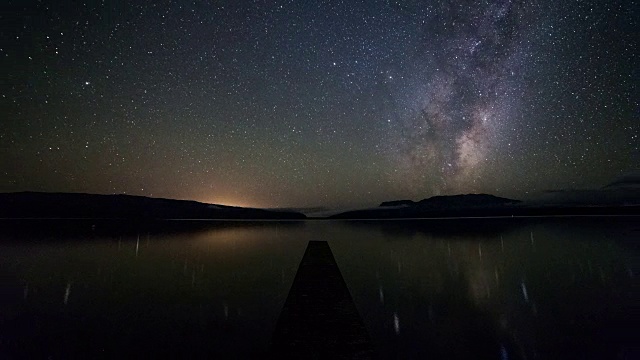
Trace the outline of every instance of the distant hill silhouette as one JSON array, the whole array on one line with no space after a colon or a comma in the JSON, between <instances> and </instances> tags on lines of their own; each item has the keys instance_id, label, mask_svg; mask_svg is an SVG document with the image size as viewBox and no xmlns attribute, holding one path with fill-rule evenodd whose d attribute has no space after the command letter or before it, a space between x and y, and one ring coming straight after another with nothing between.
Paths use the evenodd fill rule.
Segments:
<instances>
[{"instance_id":1,"label":"distant hill silhouette","mask_svg":"<svg viewBox=\"0 0 640 360\"><path fill-rule=\"evenodd\" d=\"M430 197L417 202L410 200L398 200L382 202L379 206L384 207L415 206L423 208L441 208L464 207L486 206L490 206L520 203L522 201L498 197L492 195L482 194L469 194L465 195L439 196Z\"/></svg>"},{"instance_id":2,"label":"distant hill silhouette","mask_svg":"<svg viewBox=\"0 0 640 360\"><path fill-rule=\"evenodd\" d=\"M485 194L465 194L467 195L436 196L419 201L416 205L421 208L432 208L436 209L451 208L489 207L502 206L508 206L517 204L522 202L520 200L516 200Z\"/></svg>"},{"instance_id":3,"label":"distant hill silhouette","mask_svg":"<svg viewBox=\"0 0 640 360\"><path fill-rule=\"evenodd\" d=\"M640 205L640 172L631 172L615 179L607 185L600 188L590 189L563 189L549 190L545 192L538 198L529 202L529 204L538 203L559 206L595 206L629 206Z\"/></svg>"},{"instance_id":4,"label":"distant hill silhouette","mask_svg":"<svg viewBox=\"0 0 640 360\"><path fill-rule=\"evenodd\" d=\"M635 172L631 172L619 177L613 181L609 184L603 187L603 189L618 188L623 188L631 190L632 189L637 191L640 190L640 170Z\"/></svg>"},{"instance_id":5,"label":"distant hill silhouette","mask_svg":"<svg viewBox=\"0 0 640 360\"><path fill-rule=\"evenodd\" d=\"M405 200L389 201L381 203L379 207L345 212L333 215L329 218L338 219L383 219L406 218L474 217L509 216L548 216L571 215L635 215L640 214L640 205L617 205L603 204L576 205L572 204L564 205L538 203L530 204L517 200L499 197L487 194L465 194L467 195L436 196L416 202Z\"/></svg>"},{"instance_id":6,"label":"distant hill silhouette","mask_svg":"<svg viewBox=\"0 0 640 360\"><path fill-rule=\"evenodd\" d=\"M149 220L184 219L270 220L305 219L305 215L299 212L288 210L272 210L226 206L189 201L126 195L104 195L73 193L54 193L23 192L19 193L0 193L0 218L17 219L21 218L34 219L122 219L130 221ZM551 201L526 202L484 194L468 194L466 195L436 196L415 202L410 200L400 200L384 202L375 208L349 211L331 215L328 219L379 219L412 218L470 217L513 216L601 215L640 215L640 204L634 197L623 196L629 201L622 203L605 203L599 202L583 203Z\"/></svg>"},{"instance_id":7,"label":"distant hill silhouette","mask_svg":"<svg viewBox=\"0 0 640 360\"><path fill-rule=\"evenodd\" d=\"M0 218L60 218L150 220L159 219L248 219L252 220L263 219L303 219L307 217L299 212L285 211L272 211L261 209L247 208L207 204L194 201L189 201L126 195L103 195L72 193L54 193L23 192L19 193L6 193L0 194Z\"/></svg>"},{"instance_id":8,"label":"distant hill silhouette","mask_svg":"<svg viewBox=\"0 0 640 360\"><path fill-rule=\"evenodd\" d=\"M378 206L382 207L386 207L405 206L412 206L416 204L414 201L410 200L395 200L393 201L387 201L383 202Z\"/></svg>"}]
</instances>

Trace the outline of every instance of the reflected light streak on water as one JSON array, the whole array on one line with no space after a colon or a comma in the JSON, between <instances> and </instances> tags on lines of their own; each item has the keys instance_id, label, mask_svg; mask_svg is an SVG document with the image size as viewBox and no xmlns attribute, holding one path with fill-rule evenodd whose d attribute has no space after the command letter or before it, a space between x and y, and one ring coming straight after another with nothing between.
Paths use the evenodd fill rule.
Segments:
<instances>
[{"instance_id":1,"label":"reflected light streak on water","mask_svg":"<svg viewBox=\"0 0 640 360\"><path fill-rule=\"evenodd\" d=\"M398 316L396 312L394 312L393 316L393 320L394 330L397 336L398 335L400 334L400 321Z\"/></svg>"}]
</instances>

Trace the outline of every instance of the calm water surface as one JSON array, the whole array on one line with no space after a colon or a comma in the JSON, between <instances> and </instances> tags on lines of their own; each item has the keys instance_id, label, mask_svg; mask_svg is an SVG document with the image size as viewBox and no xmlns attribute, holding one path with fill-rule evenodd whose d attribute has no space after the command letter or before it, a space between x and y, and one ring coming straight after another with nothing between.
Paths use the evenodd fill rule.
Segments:
<instances>
[{"instance_id":1,"label":"calm water surface","mask_svg":"<svg viewBox=\"0 0 640 360\"><path fill-rule=\"evenodd\" d=\"M535 220L501 224L456 221L422 222L349 222L313 221L290 223L218 223L197 231L164 233L143 230L117 235L90 233L22 233L16 230L0 232L0 358L105 358L141 356L148 357L264 357L268 351L270 338L308 241L327 239L380 358L477 358L489 355L497 359L617 358L622 359L638 357L636 310L639 298L633 291L638 263L640 228L637 219Z\"/></svg>"}]
</instances>

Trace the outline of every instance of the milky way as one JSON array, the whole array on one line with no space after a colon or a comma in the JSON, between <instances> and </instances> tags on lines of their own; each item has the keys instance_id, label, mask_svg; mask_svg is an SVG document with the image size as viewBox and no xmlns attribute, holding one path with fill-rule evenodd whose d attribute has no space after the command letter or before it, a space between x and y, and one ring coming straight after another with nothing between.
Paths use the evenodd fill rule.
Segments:
<instances>
[{"instance_id":1,"label":"milky way","mask_svg":"<svg viewBox=\"0 0 640 360\"><path fill-rule=\"evenodd\" d=\"M402 172L398 175L411 180L402 184L418 191L434 193L454 193L474 190L473 183L482 176L483 165L488 159L500 139L500 131L510 120L510 112L517 104L521 73L525 67L526 36L536 25L534 21L535 11L510 1L480 4L459 2L436 6L425 20L423 47L410 65L408 81L416 81L423 86L415 88L407 86L394 89L394 94L398 101L407 105L396 115L401 124L401 130L393 146L397 150L394 154L402 165Z\"/></svg>"},{"instance_id":2,"label":"milky way","mask_svg":"<svg viewBox=\"0 0 640 360\"><path fill-rule=\"evenodd\" d=\"M416 0L318 1L114 2L8 1L2 14L0 66L4 73L0 82L0 191L57 191L132 194L261 207L317 206L342 207L366 206L398 198L420 199L437 194L482 192L523 199L550 189L596 188L638 167L637 17L637 5L630 1L420 1Z\"/></svg>"}]
</instances>

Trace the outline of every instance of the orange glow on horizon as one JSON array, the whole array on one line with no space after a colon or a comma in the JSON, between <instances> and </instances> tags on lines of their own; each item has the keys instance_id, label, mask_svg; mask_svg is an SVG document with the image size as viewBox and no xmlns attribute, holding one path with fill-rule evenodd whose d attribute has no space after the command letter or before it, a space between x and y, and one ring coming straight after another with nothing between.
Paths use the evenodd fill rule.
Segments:
<instances>
[{"instance_id":1,"label":"orange glow on horizon","mask_svg":"<svg viewBox=\"0 0 640 360\"><path fill-rule=\"evenodd\" d=\"M199 201L210 204L217 205L221 205L238 207L253 208L262 208L256 204L249 201L230 198L222 197L217 197L213 198L209 197L202 197Z\"/></svg>"}]
</instances>

